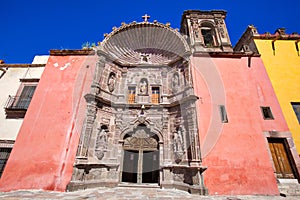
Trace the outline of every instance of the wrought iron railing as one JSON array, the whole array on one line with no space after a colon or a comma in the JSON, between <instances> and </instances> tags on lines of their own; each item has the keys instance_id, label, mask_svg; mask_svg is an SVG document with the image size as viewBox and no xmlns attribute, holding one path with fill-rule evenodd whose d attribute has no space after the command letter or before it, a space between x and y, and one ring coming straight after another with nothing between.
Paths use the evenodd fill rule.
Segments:
<instances>
[{"instance_id":1,"label":"wrought iron railing","mask_svg":"<svg viewBox=\"0 0 300 200\"><path fill-rule=\"evenodd\" d=\"M7 100L5 105L5 109L6 109L15 110L13 109L20 110L27 110L30 102L31 101L31 97L17 96L10 96L10 94Z\"/></svg>"}]
</instances>

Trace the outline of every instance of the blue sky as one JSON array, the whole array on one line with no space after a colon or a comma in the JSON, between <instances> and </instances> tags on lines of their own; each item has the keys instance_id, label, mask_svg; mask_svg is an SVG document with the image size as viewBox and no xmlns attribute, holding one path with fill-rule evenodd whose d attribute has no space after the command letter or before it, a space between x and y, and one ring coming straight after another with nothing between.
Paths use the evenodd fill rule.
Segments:
<instances>
[{"instance_id":1,"label":"blue sky","mask_svg":"<svg viewBox=\"0 0 300 200\"><path fill-rule=\"evenodd\" d=\"M254 24L258 29L259 33L269 32L274 33L275 29L281 27L285 27L287 33L297 32L300 33L300 0L281 1L277 0L272 1L254 0L250 1L236 0L136 0L129 0L125 1L113 0L50 0L0 0L0 59L4 59L6 63L31 63L34 55L48 55L50 49L81 49L82 44L86 42L95 42L103 40L103 34L111 32L114 26L120 26L122 22L142 21L141 16L146 13L151 16L150 21L157 20L162 23L170 22L172 28L179 28L180 24L181 16L184 10L192 9L203 10L227 10L227 14L226 23L233 46L245 30L247 25Z\"/></svg>"}]
</instances>

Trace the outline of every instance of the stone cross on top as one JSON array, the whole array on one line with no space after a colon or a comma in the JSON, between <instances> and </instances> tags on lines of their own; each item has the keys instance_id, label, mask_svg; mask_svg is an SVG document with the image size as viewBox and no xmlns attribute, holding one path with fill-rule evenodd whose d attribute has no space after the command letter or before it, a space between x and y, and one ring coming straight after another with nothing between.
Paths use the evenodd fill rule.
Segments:
<instances>
[{"instance_id":1,"label":"stone cross on top","mask_svg":"<svg viewBox=\"0 0 300 200\"><path fill-rule=\"evenodd\" d=\"M146 14L143 16L142 17L144 20L144 22L148 22L148 20L150 17L150 16Z\"/></svg>"}]
</instances>

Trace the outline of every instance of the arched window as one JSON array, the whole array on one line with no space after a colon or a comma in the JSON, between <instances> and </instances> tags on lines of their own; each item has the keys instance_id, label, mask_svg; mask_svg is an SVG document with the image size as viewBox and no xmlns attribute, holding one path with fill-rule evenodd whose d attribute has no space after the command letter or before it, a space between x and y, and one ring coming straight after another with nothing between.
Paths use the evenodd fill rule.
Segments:
<instances>
[{"instance_id":1,"label":"arched window","mask_svg":"<svg viewBox=\"0 0 300 200\"><path fill-rule=\"evenodd\" d=\"M216 34L214 28L215 27L211 24L206 22L206 23L201 24L201 34L203 38L204 46L207 47L211 47L218 46L217 41Z\"/></svg>"}]
</instances>

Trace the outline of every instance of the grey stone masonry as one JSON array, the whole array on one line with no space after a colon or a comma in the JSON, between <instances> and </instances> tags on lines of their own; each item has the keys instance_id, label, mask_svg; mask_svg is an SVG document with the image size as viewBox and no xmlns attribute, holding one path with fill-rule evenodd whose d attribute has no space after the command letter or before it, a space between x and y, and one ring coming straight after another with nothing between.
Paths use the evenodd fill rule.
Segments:
<instances>
[{"instance_id":1,"label":"grey stone masonry","mask_svg":"<svg viewBox=\"0 0 300 200\"><path fill-rule=\"evenodd\" d=\"M36 190L22 190L10 192L0 192L0 199L10 200L25 199L59 199L66 200L77 199L81 199L120 200L181 200L185 199L194 200L245 200L249 199L254 200L279 200L281 199L296 200L300 198L300 196L289 196L285 197L279 196L262 196L256 195L234 196L230 195L222 196L202 196L190 194L181 190L171 189L145 188L118 187L114 188L105 188L101 188L93 189L81 190L74 192L59 192Z\"/></svg>"},{"instance_id":2,"label":"grey stone masonry","mask_svg":"<svg viewBox=\"0 0 300 200\"><path fill-rule=\"evenodd\" d=\"M286 196L298 196L300 200L300 184L298 183L279 183L278 186L279 190L281 194L281 195Z\"/></svg>"}]
</instances>

